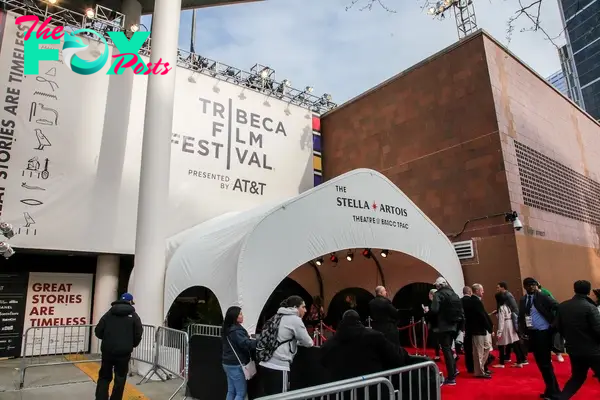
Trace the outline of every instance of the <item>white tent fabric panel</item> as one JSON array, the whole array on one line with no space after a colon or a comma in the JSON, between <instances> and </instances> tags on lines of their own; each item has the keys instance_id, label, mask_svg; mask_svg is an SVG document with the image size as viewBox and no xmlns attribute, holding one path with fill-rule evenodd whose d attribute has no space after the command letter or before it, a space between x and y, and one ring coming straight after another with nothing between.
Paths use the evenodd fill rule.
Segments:
<instances>
[{"instance_id":1,"label":"white tent fabric panel","mask_svg":"<svg viewBox=\"0 0 600 400\"><path fill-rule=\"evenodd\" d=\"M169 247L172 254L166 272L164 307L165 315L178 295L189 287L205 285L215 293L224 311L234 303L243 307L247 328L253 333L263 307L274 289L293 270L311 260L330 253L347 249L362 248L387 249L408 254L432 266L457 289L465 284L460 262L450 241L391 181L377 171L358 169L340 176L285 202L221 217L185 231L184 235L170 241Z\"/></svg>"}]
</instances>

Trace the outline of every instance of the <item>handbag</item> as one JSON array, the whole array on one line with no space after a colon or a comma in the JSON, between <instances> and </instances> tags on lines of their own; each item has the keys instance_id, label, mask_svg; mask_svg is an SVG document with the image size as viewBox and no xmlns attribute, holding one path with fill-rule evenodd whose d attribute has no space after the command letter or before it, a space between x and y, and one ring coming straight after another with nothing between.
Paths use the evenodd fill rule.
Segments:
<instances>
[{"instance_id":1,"label":"handbag","mask_svg":"<svg viewBox=\"0 0 600 400\"><path fill-rule=\"evenodd\" d=\"M230 341L228 337L227 340L239 363L243 370L246 380L250 380L256 375L257 371L256 365L254 361L252 360L247 364L246 365L242 364L242 363Z\"/></svg>"}]
</instances>

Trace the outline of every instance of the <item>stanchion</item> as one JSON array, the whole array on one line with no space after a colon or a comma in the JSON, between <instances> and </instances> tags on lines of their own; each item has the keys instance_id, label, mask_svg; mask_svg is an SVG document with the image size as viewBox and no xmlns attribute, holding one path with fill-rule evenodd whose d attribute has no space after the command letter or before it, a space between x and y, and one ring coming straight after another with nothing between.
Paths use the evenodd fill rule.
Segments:
<instances>
[{"instance_id":1,"label":"stanchion","mask_svg":"<svg viewBox=\"0 0 600 400\"><path fill-rule=\"evenodd\" d=\"M421 322L423 346L423 355L426 355L427 351L428 332L428 328L424 317L422 317Z\"/></svg>"},{"instance_id":2,"label":"stanchion","mask_svg":"<svg viewBox=\"0 0 600 400\"><path fill-rule=\"evenodd\" d=\"M411 317L411 326L412 336L414 340L414 342L413 346L415 350L415 355L419 356L420 355L419 353L417 337L416 326L415 322L414 317Z\"/></svg>"}]
</instances>

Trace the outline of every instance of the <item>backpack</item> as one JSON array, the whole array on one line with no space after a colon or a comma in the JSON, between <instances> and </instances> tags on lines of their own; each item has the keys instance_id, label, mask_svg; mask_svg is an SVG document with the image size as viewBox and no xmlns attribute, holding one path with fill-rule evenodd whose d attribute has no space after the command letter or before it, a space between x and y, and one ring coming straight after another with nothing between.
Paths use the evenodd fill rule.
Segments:
<instances>
[{"instance_id":1,"label":"backpack","mask_svg":"<svg viewBox=\"0 0 600 400\"><path fill-rule=\"evenodd\" d=\"M283 314L277 313L266 322L260 335L257 341L256 350L256 357L258 362L265 362L271 359L274 353L280 346L293 340L291 339L283 342L279 342L278 337L279 327Z\"/></svg>"},{"instance_id":2,"label":"backpack","mask_svg":"<svg viewBox=\"0 0 600 400\"><path fill-rule=\"evenodd\" d=\"M443 292L443 300L441 306L441 313L443 317L447 322L454 323L459 323L463 321L464 317L463 309L461 300L455 292L449 290Z\"/></svg>"}]
</instances>

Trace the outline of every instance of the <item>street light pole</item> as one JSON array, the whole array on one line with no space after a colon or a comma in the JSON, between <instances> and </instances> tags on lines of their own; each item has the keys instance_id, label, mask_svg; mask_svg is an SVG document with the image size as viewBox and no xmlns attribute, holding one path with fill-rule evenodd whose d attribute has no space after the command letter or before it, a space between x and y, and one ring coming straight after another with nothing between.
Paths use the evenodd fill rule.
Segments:
<instances>
[{"instance_id":1,"label":"street light pole","mask_svg":"<svg viewBox=\"0 0 600 400\"><path fill-rule=\"evenodd\" d=\"M144 324L161 326L163 322L163 303L165 271L166 228L169 190L171 139L172 132L177 53L181 7L181 0L155 0L154 14L152 20L153 29L152 33L150 61L155 65L161 58L163 63L168 62L172 70L165 75L149 74L146 99L138 206L135 254L135 266L134 281L132 286L138 312Z\"/></svg>"}]
</instances>

